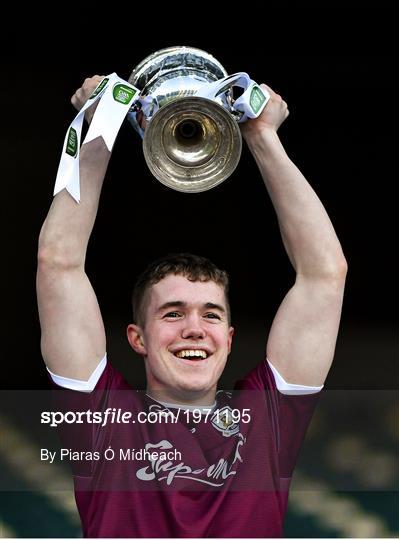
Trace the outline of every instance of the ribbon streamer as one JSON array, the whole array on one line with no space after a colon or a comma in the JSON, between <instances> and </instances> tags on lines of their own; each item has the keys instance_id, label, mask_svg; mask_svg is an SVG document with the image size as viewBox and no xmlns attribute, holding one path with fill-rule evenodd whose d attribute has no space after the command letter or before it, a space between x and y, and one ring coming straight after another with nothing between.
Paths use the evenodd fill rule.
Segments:
<instances>
[{"instance_id":1,"label":"ribbon streamer","mask_svg":"<svg viewBox=\"0 0 399 540\"><path fill-rule=\"evenodd\" d=\"M83 144L87 143L98 137L102 137L107 147L111 151L122 123L132 106L140 97L140 91L135 87L119 77L116 73L112 73L102 80L69 126L64 141L63 149L58 169L53 195L55 195L65 188L76 201L80 203L80 180L79 165L81 133L85 111L99 99L99 102ZM249 77L246 72L239 72L210 83L206 83L196 92L196 96L213 100L225 107L238 113L237 121L240 123L259 116L262 112L270 98L270 94ZM153 102L151 96L147 96L141 99L142 111L149 121L157 110L157 103ZM245 89L243 94L231 104L226 98L226 91L235 86ZM144 133L140 127L142 138ZM135 118L136 113L131 113Z\"/></svg>"},{"instance_id":2,"label":"ribbon streamer","mask_svg":"<svg viewBox=\"0 0 399 540\"><path fill-rule=\"evenodd\" d=\"M68 129L65 138L61 158L58 169L53 196L65 188L76 201L80 203L80 182L79 163L81 134L85 111L101 98L83 143L84 145L97 137L102 137L107 147L111 151L121 125L132 104L139 98L139 90L114 73L107 76L101 81L85 104L75 117Z\"/></svg>"},{"instance_id":3,"label":"ribbon streamer","mask_svg":"<svg viewBox=\"0 0 399 540\"><path fill-rule=\"evenodd\" d=\"M265 89L261 87L244 72L239 72L210 83L205 83L201 89L197 91L196 96L205 98L224 103L224 95L226 91L235 86L243 88L244 90L243 94L232 104L232 108L239 113L238 123L241 123L253 118L257 118L263 111L270 98L269 92Z\"/></svg>"}]
</instances>

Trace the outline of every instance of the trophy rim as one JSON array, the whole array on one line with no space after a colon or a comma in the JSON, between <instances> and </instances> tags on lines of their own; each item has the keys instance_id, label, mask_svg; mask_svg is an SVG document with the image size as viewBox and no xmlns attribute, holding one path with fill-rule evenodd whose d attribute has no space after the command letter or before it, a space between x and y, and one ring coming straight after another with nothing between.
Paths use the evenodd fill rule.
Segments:
<instances>
[{"instance_id":1,"label":"trophy rim","mask_svg":"<svg viewBox=\"0 0 399 540\"><path fill-rule=\"evenodd\" d=\"M213 67L220 71L220 76L215 76L215 81L228 75L227 71L221 63L210 53L202 49L195 47L183 45L179 46L175 46L167 47L154 52L148 55L135 66L130 75L128 81L129 83L143 91L146 85L140 88L139 80L144 74L150 65L154 64L157 60L163 56L166 57L184 53L185 52L193 54L201 57L208 61Z\"/></svg>"}]
</instances>

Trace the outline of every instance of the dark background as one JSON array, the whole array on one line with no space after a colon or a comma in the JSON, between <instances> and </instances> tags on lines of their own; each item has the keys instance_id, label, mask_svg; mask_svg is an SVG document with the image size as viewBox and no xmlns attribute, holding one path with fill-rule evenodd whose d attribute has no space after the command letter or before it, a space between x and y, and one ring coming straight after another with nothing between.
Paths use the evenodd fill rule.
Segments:
<instances>
[{"instance_id":1,"label":"dark background","mask_svg":"<svg viewBox=\"0 0 399 540\"><path fill-rule=\"evenodd\" d=\"M341 242L349 265L343 312L334 363L326 382L327 390L365 390L359 394L344 391L314 418L315 455L300 465L299 470L323 476L314 464L324 467L323 451L334 456L334 447L353 460L343 476L353 474L362 455L365 470L383 474L364 448L388 454L384 467L398 451L399 400L396 393L399 386L397 214L398 150L398 53L396 45L396 16L392 9L364 9L274 9L265 5L228 5L211 7L185 4L180 6L131 5L106 7L90 6L90 14L75 6L74 12L46 13L36 6L31 20L27 10L2 33L3 66L1 92L2 114L2 285L2 389L32 389L49 388L40 352L40 334L35 293L36 250L39 230L49 208L65 133L76 112L68 100L87 76L115 72L126 80L134 66L150 53L171 45L192 45L212 53L230 73L245 71L258 83L265 82L282 95L289 105L290 115L279 131L281 140L326 207ZM169 190L151 176L144 161L139 136L125 123L118 136L103 190L98 216L89 247L86 269L96 291L106 325L108 357L135 385L144 386L143 361L132 352L125 337L126 325L131 322L130 293L136 276L154 258L172 251L189 251L207 256L229 272L231 279L231 301L236 342L221 383L226 388L263 358L268 330L278 306L295 277L282 245L274 212L257 168L245 146L240 163L232 176L217 188L201 194L184 194ZM385 529L358 529L365 538L399 530L397 500L399 473L397 463L387 482L370 487L361 475L350 485L359 491L353 498L365 511L383 516ZM36 495L23 501L24 493L5 498L3 519L23 536L31 536L40 508L47 528L38 529L40 536L74 535L78 528L59 527L62 519ZM336 536L335 529L302 519L293 510L288 521L292 536ZM325 473L333 487L338 475L334 460L327 460ZM22 504L28 517L23 523L18 511ZM40 20L43 15L52 19L47 25ZM363 441L359 448L350 437ZM371 496L366 487L379 491ZM99 15L109 20L98 23Z\"/></svg>"},{"instance_id":2,"label":"dark background","mask_svg":"<svg viewBox=\"0 0 399 540\"><path fill-rule=\"evenodd\" d=\"M392 46L392 10L279 9L265 11L264 21L252 16L251 24L242 22L235 35L216 17L184 25L175 12L166 14L163 31L149 33L149 24L131 14L131 30L90 26L76 17L67 31L56 26L19 28L7 41L2 92L3 116L3 243L3 308L5 340L2 387L11 388L46 386L46 377L40 358L38 320L34 287L37 238L50 203L65 132L76 113L68 100L87 76L115 72L127 80L133 67L151 52L178 43L204 48L222 62L229 73L246 70L256 82L265 82L281 94L289 105L290 115L278 132L289 154L315 189L332 219L350 266L336 360L326 383L330 388L398 388L397 302L396 193L397 176L397 50ZM224 382L227 386L251 364L258 362L263 355L268 328L277 308L295 277L282 247L273 209L256 166L246 147L235 174L217 188L202 194L182 194L166 188L151 176L143 159L140 139L126 122L118 137L104 187L99 213L88 251L87 270L96 291L106 324L109 357L130 375L132 364L139 365L125 339L125 327L130 321L130 292L136 275L155 257L173 251L190 251L210 257L231 274L231 300L236 333L236 352L231 357ZM136 375L142 382L143 371Z\"/></svg>"}]
</instances>

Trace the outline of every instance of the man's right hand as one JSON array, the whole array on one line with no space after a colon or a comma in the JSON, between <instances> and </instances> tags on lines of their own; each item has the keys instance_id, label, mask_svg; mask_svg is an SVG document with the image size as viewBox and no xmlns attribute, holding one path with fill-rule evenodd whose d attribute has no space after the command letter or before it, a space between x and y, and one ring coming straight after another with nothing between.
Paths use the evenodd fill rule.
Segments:
<instances>
[{"instance_id":1,"label":"man's right hand","mask_svg":"<svg viewBox=\"0 0 399 540\"><path fill-rule=\"evenodd\" d=\"M83 84L80 88L76 90L75 94L72 96L71 101L72 105L79 111L84 105L92 94L95 89L98 85L104 78L104 76L94 75L93 77L87 78L84 80ZM98 99L92 106L87 109L85 116L86 121L87 121L89 125L91 121L99 102Z\"/></svg>"}]
</instances>

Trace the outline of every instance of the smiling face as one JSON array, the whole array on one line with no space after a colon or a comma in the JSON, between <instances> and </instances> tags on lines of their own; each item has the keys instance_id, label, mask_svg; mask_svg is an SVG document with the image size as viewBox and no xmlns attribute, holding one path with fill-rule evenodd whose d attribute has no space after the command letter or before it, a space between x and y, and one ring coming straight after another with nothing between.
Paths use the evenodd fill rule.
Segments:
<instances>
[{"instance_id":1,"label":"smiling face","mask_svg":"<svg viewBox=\"0 0 399 540\"><path fill-rule=\"evenodd\" d=\"M233 328L229 327L226 301L223 287L212 281L191 281L181 275L169 275L151 287L144 328L131 324L128 328L128 339L134 350L145 357L147 378L147 390L152 397L166 402L205 405L213 404L218 380L225 366L231 347Z\"/></svg>"}]
</instances>

